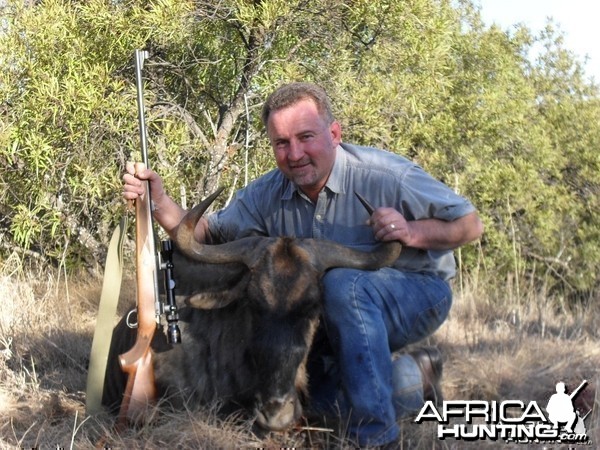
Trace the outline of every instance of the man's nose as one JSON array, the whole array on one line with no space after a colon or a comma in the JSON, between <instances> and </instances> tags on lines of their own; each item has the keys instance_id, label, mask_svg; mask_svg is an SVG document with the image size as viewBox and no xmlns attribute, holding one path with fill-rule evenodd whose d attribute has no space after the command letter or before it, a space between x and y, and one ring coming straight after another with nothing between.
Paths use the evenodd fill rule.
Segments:
<instances>
[{"instance_id":1,"label":"man's nose","mask_svg":"<svg viewBox=\"0 0 600 450\"><path fill-rule=\"evenodd\" d=\"M304 155L304 152L301 143L297 141L293 140L291 140L289 146L289 150L287 156L288 160L293 161L293 162L298 161L302 159Z\"/></svg>"}]
</instances>

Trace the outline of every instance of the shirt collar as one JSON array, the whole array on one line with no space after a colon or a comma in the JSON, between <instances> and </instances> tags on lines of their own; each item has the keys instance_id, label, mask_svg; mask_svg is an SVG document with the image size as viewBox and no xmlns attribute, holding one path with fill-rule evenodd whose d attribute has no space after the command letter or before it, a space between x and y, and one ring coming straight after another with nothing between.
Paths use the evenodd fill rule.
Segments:
<instances>
[{"instance_id":1,"label":"shirt collar","mask_svg":"<svg viewBox=\"0 0 600 450\"><path fill-rule=\"evenodd\" d=\"M345 193L346 169L347 164L346 153L339 144L336 148L336 156L333 167L325 187L334 193ZM285 178L287 186L283 189L282 200L290 200L295 192L301 194L299 187L294 183Z\"/></svg>"},{"instance_id":2,"label":"shirt collar","mask_svg":"<svg viewBox=\"0 0 600 450\"><path fill-rule=\"evenodd\" d=\"M342 147L339 144L336 149L336 156L333 168L326 184L326 185L332 192L337 194L341 193L345 193L345 184L347 172L346 168L347 166L347 157L346 153Z\"/></svg>"}]
</instances>

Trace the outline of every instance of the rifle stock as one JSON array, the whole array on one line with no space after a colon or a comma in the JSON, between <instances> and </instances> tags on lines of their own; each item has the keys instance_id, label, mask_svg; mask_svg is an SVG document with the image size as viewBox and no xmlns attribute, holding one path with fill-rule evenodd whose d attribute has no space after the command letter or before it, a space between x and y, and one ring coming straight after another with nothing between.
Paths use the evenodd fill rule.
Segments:
<instances>
[{"instance_id":1,"label":"rifle stock","mask_svg":"<svg viewBox=\"0 0 600 450\"><path fill-rule=\"evenodd\" d=\"M145 410L156 399L156 393L151 345L158 323L156 305L160 304L157 286L157 252L154 234L151 206L150 186L146 180L144 194L135 201L136 215L136 256L137 316L138 320L136 341L133 347L125 353L119 356L119 362L123 371L128 375L127 382L119 414L119 423L123 424L129 421L135 422L143 418ZM140 122L140 135L143 159L147 166L146 136L143 105L143 97L141 89L141 68L147 53L136 49L136 74L138 85L138 110Z\"/></svg>"}]
</instances>

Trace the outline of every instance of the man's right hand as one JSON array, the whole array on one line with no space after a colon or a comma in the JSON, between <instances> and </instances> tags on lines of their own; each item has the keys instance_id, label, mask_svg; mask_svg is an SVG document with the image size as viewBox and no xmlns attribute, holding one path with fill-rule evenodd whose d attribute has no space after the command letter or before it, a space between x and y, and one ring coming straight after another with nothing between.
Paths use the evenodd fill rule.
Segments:
<instances>
[{"instance_id":1,"label":"man's right hand","mask_svg":"<svg viewBox=\"0 0 600 450\"><path fill-rule=\"evenodd\" d=\"M158 202L165 194L161 177L156 172L146 168L144 163L138 162L126 162L126 171L123 177L124 186L123 187L123 197L127 200L135 200L145 193L145 184L141 180L147 180L150 184L153 202Z\"/></svg>"},{"instance_id":2,"label":"man's right hand","mask_svg":"<svg viewBox=\"0 0 600 450\"><path fill-rule=\"evenodd\" d=\"M146 184L142 181L148 181L150 185L153 213L155 219L171 237L184 216L186 212L168 196L164 189L162 178L154 171L146 168L144 164L140 162L126 162L126 172L123 176L123 198L129 201L135 200L144 194ZM198 223L195 230L195 237L200 242L204 242L209 233L207 219L201 218Z\"/></svg>"}]
</instances>

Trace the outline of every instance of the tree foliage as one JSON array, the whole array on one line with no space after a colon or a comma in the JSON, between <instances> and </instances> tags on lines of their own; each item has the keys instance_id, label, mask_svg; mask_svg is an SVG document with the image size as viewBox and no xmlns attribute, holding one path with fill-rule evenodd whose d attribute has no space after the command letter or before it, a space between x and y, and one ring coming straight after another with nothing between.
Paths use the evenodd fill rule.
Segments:
<instances>
[{"instance_id":1,"label":"tree foliage","mask_svg":"<svg viewBox=\"0 0 600 450\"><path fill-rule=\"evenodd\" d=\"M169 192L189 205L222 183L232 192L274 165L258 119L261 101L274 87L288 80L310 80L322 84L330 93L347 141L383 147L415 159L433 174L474 201L487 225L481 244L464 249L465 266L483 268L500 282L510 273L573 290L592 289L598 284L599 210L600 101L596 84L584 78L581 62L563 46L560 30L551 22L539 37L523 26L510 31L483 25L476 7L468 0L455 4L446 0L225 0L85 1L50 0L34 3L8 0L3 8L0 37L0 232L3 255L18 249L55 263L87 267L103 260L109 233L123 211L120 177L126 160L139 158L132 52L146 47L152 55L145 68L145 98L153 168L163 175ZM543 48L535 60L528 56L534 46Z\"/></svg>"}]
</instances>

